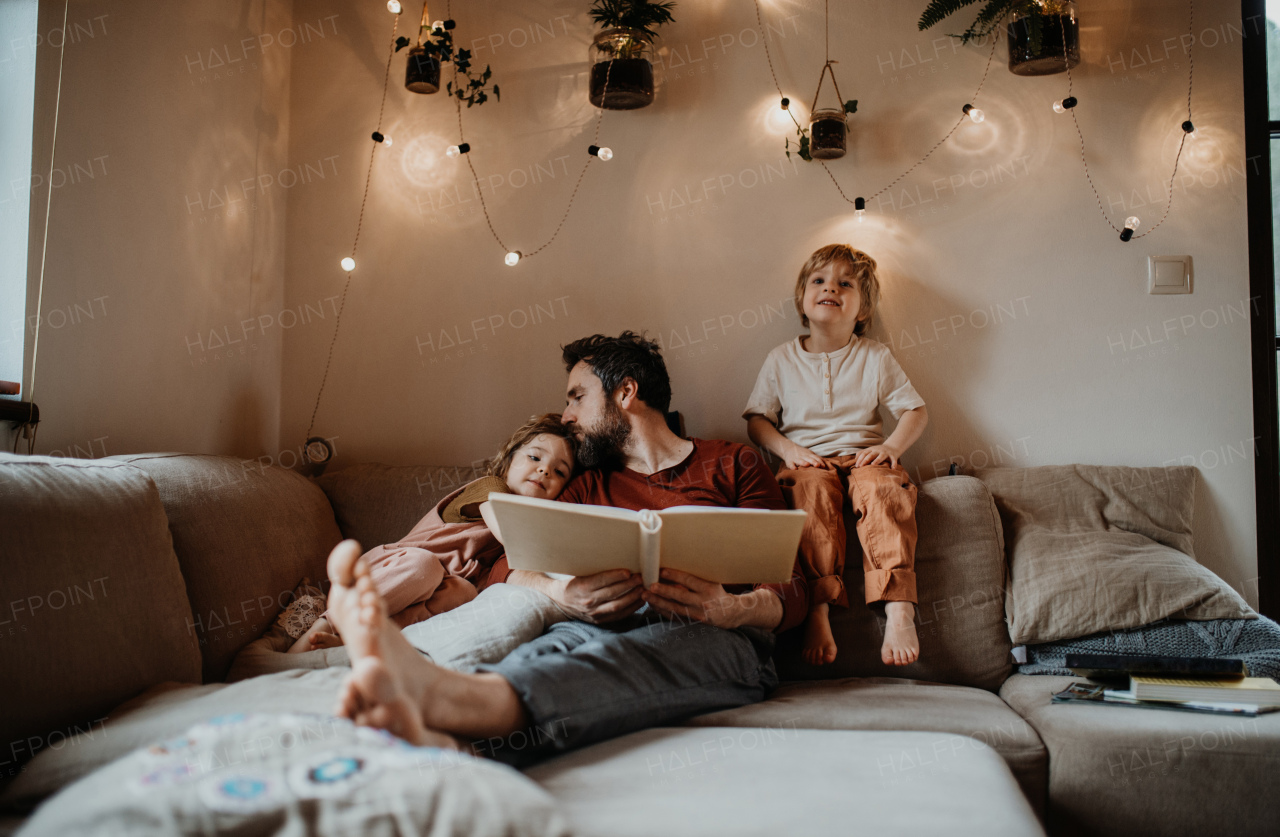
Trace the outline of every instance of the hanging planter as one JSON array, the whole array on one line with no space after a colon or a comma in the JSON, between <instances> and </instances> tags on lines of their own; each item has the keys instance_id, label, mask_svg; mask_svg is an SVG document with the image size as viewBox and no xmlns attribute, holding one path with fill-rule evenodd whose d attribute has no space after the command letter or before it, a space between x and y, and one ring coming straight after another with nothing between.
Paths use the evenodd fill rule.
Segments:
<instances>
[{"instance_id":1,"label":"hanging planter","mask_svg":"<svg viewBox=\"0 0 1280 837\"><path fill-rule=\"evenodd\" d=\"M454 63L454 80L446 84L447 94L466 102L468 106L483 104L491 92L495 99L501 99L497 84L490 84L492 73L488 64L482 72L472 72L471 51L463 49L454 50L452 40L453 20L429 22L428 4L424 2L417 43L409 50L406 66L405 86L409 91L420 94L435 94L440 88L442 64ZM397 52L414 42L403 36L396 39L395 48ZM399 14L398 3L392 13Z\"/></svg>"},{"instance_id":2,"label":"hanging planter","mask_svg":"<svg viewBox=\"0 0 1280 837\"><path fill-rule=\"evenodd\" d=\"M591 65L589 96L591 103L599 108L621 110L642 108L652 103L655 93L655 87L652 63L652 44L645 40L641 31L627 28L616 28L602 31L596 35L589 49Z\"/></svg>"},{"instance_id":3,"label":"hanging planter","mask_svg":"<svg viewBox=\"0 0 1280 837\"><path fill-rule=\"evenodd\" d=\"M1044 0L1029 9L1013 11L1007 29L1007 36L1010 71L1017 75L1030 76L1048 75L1063 72L1080 64L1079 29L1075 4L1072 0L1058 2Z\"/></svg>"},{"instance_id":4,"label":"hanging planter","mask_svg":"<svg viewBox=\"0 0 1280 837\"><path fill-rule=\"evenodd\" d=\"M416 46L409 50L406 68L405 87L412 92L422 94L433 94L438 92L440 85L441 63L439 57L435 54L428 54L426 49L422 46Z\"/></svg>"},{"instance_id":5,"label":"hanging planter","mask_svg":"<svg viewBox=\"0 0 1280 837\"><path fill-rule=\"evenodd\" d=\"M1071 0L931 0L917 24L920 30L930 28L961 9L982 2L982 6L973 22L962 34L952 36L964 43L990 35L1005 25L1009 52L1009 70L1015 74L1027 76L1044 75L1064 72L1080 63L1079 30L1075 2Z\"/></svg>"},{"instance_id":6,"label":"hanging planter","mask_svg":"<svg viewBox=\"0 0 1280 837\"><path fill-rule=\"evenodd\" d=\"M857 112L857 100L844 101L840 93L832 65L837 62L828 60L823 68L811 107L808 129L797 124L798 155L806 161L837 159L846 155L847 135L847 116ZM819 109L817 105L823 81L829 73L837 96L843 103L840 107ZM787 156L791 153L789 138L785 144Z\"/></svg>"},{"instance_id":7,"label":"hanging planter","mask_svg":"<svg viewBox=\"0 0 1280 837\"><path fill-rule=\"evenodd\" d=\"M655 84L652 60L656 27L673 21L673 2L655 3L644 0L596 0L591 9L591 16L596 23L606 27L595 36L589 50L590 65L589 99L592 104L602 109L625 110L641 108L653 103L655 94Z\"/></svg>"}]
</instances>

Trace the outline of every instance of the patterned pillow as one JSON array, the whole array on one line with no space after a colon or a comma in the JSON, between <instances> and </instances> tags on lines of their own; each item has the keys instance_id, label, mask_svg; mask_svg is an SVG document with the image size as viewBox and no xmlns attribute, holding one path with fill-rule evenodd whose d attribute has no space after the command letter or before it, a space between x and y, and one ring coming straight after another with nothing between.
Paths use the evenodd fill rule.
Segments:
<instances>
[{"instance_id":1,"label":"patterned pillow","mask_svg":"<svg viewBox=\"0 0 1280 837\"><path fill-rule=\"evenodd\" d=\"M224 716L197 725L174 739L136 751L70 785L42 805L19 833L23 836L78 834L183 835L353 834L398 833L489 836L566 835L567 828L549 796L533 782L505 766L442 749L414 747L382 731L357 726L339 718L297 714L244 714Z\"/></svg>"}]
</instances>

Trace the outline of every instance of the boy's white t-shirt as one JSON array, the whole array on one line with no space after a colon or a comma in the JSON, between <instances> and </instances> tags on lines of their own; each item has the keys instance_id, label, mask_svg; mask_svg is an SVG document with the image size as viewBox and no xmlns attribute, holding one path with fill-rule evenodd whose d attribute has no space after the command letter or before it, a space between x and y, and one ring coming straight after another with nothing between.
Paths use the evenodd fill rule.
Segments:
<instances>
[{"instance_id":1,"label":"boy's white t-shirt","mask_svg":"<svg viewBox=\"0 0 1280 837\"><path fill-rule=\"evenodd\" d=\"M876 341L856 336L845 347L829 354L804 351L799 337L773 349L764 362L743 416L761 415L770 421L790 440L824 457L847 455L885 440L877 406L884 405L897 420L903 412L925 405L888 348Z\"/></svg>"}]
</instances>

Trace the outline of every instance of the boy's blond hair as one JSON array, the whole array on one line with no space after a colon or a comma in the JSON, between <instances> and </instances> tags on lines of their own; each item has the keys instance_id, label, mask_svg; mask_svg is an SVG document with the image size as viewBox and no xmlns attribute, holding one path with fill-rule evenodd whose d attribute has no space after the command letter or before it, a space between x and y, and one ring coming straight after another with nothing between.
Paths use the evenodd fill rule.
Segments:
<instances>
[{"instance_id":1,"label":"boy's blond hair","mask_svg":"<svg viewBox=\"0 0 1280 837\"><path fill-rule=\"evenodd\" d=\"M795 288L794 302L803 326L808 327L809 321L803 310L803 299L807 281L814 272L834 262L842 262L849 266L858 284L862 303L853 333L859 337L865 332L875 312L880 297L880 288L876 270L876 261L869 255L846 244L831 244L820 248L812 254L801 269Z\"/></svg>"},{"instance_id":2,"label":"boy's blond hair","mask_svg":"<svg viewBox=\"0 0 1280 837\"><path fill-rule=\"evenodd\" d=\"M561 414L549 413L539 416L533 416L514 433L487 464L487 474L505 479L516 452L539 435L550 435L565 439L575 460L571 469L576 471L577 441L571 428L561 422Z\"/></svg>"}]
</instances>

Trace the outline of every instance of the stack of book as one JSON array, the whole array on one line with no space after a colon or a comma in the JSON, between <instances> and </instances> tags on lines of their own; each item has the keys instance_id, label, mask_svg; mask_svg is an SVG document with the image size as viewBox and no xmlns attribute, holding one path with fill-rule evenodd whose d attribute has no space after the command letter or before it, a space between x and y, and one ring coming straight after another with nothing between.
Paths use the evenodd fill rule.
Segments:
<instances>
[{"instance_id":1,"label":"stack of book","mask_svg":"<svg viewBox=\"0 0 1280 837\"><path fill-rule=\"evenodd\" d=\"M1073 683L1065 690L1052 696L1055 703L1091 703L1250 716L1280 710L1280 684L1270 678L1249 676L1245 664L1238 660L1167 657L1136 657L1116 655L1072 655L1067 656L1065 665L1077 674L1097 682L1091 683Z\"/></svg>"}]
</instances>

